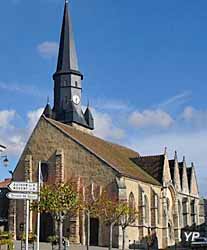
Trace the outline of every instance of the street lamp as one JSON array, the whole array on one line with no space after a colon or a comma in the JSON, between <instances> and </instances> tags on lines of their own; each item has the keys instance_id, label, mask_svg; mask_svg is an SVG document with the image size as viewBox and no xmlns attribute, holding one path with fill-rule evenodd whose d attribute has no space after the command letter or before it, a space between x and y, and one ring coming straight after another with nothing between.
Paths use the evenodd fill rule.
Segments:
<instances>
[{"instance_id":1,"label":"street lamp","mask_svg":"<svg viewBox=\"0 0 207 250\"><path fill-rule=\"evenodd\" d=\"M0 158L4 159L3 160L3 164L6 168L8 166L9 162L7 155L1 155ZM6 147L0 144L0 154L6 150Z\"/></svg>"}]
</instances>

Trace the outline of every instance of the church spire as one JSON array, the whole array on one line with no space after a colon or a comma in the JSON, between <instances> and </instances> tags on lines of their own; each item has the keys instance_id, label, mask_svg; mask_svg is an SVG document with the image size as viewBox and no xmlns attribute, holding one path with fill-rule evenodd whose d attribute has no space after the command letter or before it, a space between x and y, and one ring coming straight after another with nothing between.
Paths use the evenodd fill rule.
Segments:
<instances>
[{"instance_id":1,"label":"church spire","mask_svg":"<svg viewBox=\"0 0 207 250\"><path fill-rule=\"evenodd\" d=\"M67 0L65 0L64 14L63 17L61 32L59 48L58 59L56 73L54 74L69 73L70 73L81 76L82 79L83 77L79 70L78 63L74 39L73 35L72 24L69 11L69 5Z\"/></svg>"},{"instance_id":2,"label":"church spire","mask_svg":"<svg viewBox=\"0 0 207 250\"><path fill-rule=\"evenodd\" d=\"M54 106L52 112L52 117L56 120L74 126L79 125L81 128L84 127L90 130L95 129L91 124L92 118L92 113L90 119L86 121L87 115L85 119L81 104L82 100L82 84L83 76L79 70L78 63L73 35L71 18L70 17L68 2L69 1L65 0L64 12L62 24L60 40L58 57L57 68L55 74L53 75L54 85Z\"/></svg>"}]
</instances>

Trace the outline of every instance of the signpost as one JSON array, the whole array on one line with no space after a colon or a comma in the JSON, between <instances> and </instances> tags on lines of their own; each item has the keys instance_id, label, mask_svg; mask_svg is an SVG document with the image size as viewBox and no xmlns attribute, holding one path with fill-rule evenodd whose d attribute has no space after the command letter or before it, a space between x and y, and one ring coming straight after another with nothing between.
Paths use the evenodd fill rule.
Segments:
<instances>
[{"instance_id":1,"label":"signpost","mask_svg":"<svg viewBox=\"0 0 207 250\"><path fill-rule=\"evenodd\" d=\"M38 192L38 183L26 182L11 182L9 186L9 188L11 191L26 192Z\"/></svg>"},{"instance_id":2,"label":"signpost","mask_svg":"<svg viewBox=\"0 0 207 250\"><path fill-rule=\"evenodd\" d=\"M38 199L38 195L37 194L27 193L21 193L9 192L8 194L7 192L7 196L9 199L24 200L36 200Z\"/></svg>"},{"instance_id":3,"label":"signpost","mask_svg":"<svg viewBox=\"0 0 207 250\"><path fill-rule=\"evenodd\" d=\"M26 200L26 235L25 246L25 250L28 250L28 246L29 226L29 201L34 200L38 200L39 196L40 195L36 193L38 192L39 193L38 183L34 182L31 182L27 181L29 182L11 182L11 185L10 183L9 188L12 192L7 193L7 197L10 199L21 200Z\"/></svg>"}]
</instances>

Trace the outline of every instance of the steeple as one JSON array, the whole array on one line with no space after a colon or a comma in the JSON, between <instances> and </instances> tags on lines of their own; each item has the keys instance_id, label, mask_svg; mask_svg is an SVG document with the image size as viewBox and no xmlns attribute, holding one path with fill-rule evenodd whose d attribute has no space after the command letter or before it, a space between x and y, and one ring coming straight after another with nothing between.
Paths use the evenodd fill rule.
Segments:
<instances>
[{"instance_id":1,"label":"steeple","mask_svg":"<svg viewBox=\"0 0 207 250\"><path fill-rule=\"evenodd\" d=\"M66 73L73 73L79 75L83 78L82 74L79 71L77 56L76 51L73 34L72 25L72 24L68 8L68 1L65 1L64 13L63 17L61 33L59 48L58 59L57 67L56 72L55 74Z\"/></svg>"},{"instance_id":2,"label":"steeple","mask_svg":"<svg viewBox=\"0 0 207 250\"><path fill-rule=\"evenodd\" d=\"M68 1L65 1L64 11L61 31L59 49L57 66L56 71L53 76L54 84L54 100L53 115L54 119L67 124L73 125L74 123L89 129L92 130L93 128L88 123L85 119L82 109L81 105L82 89L82 84L83 76L79 70L78 62L73 34L72 28L72 24L70 15L69 10Z\"/></svg>"}]
</instances>

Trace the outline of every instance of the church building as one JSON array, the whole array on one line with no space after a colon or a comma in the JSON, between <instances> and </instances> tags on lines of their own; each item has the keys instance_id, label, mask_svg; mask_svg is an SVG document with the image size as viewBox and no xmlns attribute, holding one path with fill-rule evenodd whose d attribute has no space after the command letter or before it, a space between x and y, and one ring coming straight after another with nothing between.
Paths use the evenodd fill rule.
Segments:
<instances>
[{"instance_id":1,"label":"church building","mask_svg":"<svg viewBox=\"0 0 207 250\"><path fill-rule=\"evenodd\" d=\"M13 181L37 181L37 174L38 162L41 161L44 168L44 182L51 184L60 182L65 183L69 181L72 176L77 176L77 182L83 182L90 190L92 197L95 197L101 188L106 188L115 194L120 199L130 200L135 204L139 212L139 216L136 222L127 228L126 237L126 243L141 240L150 233L157 232L160 250L180 242L182 229L200 225L204 223L204 216L199 193L195 165L187 166L185 158L179 163L176 151L173 159L169 159L166 148L160 155L152 155L144 156L129 148L106 141L93 135L95 124L89 104L85 111L82 108L82 81L84 77L79 68L72 28L72 24L67 0L65 3L56 71L53 76L54 84L54 105L47 104L22 153L13 175ZM86 227L84 214L80 213L73 218L64 220L64 237L70 237L70 243L86 245ZM23 201L14 201L10 202L9 217L9 229L18 240L20 236L22 227L25 221L25 205ZM91 232L90 245L107 246L109 237L108 229L99 219L94 217L91 221ZM52 217L47 214L41 214L41 232L40 237L42 241L46 241L48 237L54 234L55 227ZM121 247L122 241L122 231L117 225L114 229L113 240L114 247ZM30 231L36 232L36 214L30 211Z\"/></svg>"}]
</instances>

